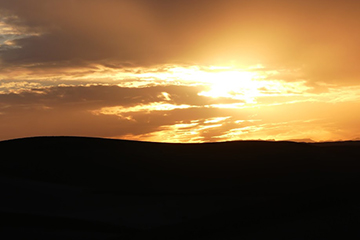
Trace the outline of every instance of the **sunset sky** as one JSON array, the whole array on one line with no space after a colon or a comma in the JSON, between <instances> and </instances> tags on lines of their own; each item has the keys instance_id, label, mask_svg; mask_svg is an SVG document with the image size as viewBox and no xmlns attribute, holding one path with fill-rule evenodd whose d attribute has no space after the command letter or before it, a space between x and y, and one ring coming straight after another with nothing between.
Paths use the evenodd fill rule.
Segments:
<instances>
[{"instance_id":1,"label":"sunset sky","mask_svg":"<svg viewBox=\"0 0 360 240\"><path fill-rule=\"evenodd\" d=\"M351 140L360 138L360 1L348 0L246 0L49 0L0 0L0 140L34 136L71 135L168 142L206 142L255 139L272 140L311 139L315 141Z\"/></svg>"}]
</instances>

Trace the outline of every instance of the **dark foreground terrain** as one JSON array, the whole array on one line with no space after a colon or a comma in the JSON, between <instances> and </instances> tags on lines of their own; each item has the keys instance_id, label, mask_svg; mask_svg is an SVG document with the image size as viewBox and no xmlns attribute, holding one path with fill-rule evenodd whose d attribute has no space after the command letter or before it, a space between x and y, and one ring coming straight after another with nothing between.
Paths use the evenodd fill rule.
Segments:
<instances>
[{"instance_id":1,"label":"dark foreground terrain","mask_svg":"<svg viewBox=\"0 0 360 240\"><path fill-rule=\"evenodd\" d=\"M162 239L220 239L360 239L360 199L359 195L360 173L360 142L319 143L267 142L255 141L197 144L164 144L77 137L40 137L13 140L0 142L0 181L1 187L0 214L1 218L0 233L1 239Z\"/></svg>"}]
</instances>

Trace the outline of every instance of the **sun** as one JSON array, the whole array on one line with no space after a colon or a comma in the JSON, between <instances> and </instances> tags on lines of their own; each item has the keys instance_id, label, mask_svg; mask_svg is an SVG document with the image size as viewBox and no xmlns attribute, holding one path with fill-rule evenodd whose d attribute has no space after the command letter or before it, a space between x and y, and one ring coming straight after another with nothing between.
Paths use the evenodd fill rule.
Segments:
<instances>
[{"instance_id":1,"label":"sun","mask_svg":"<svg viewBox=\"0 0 360 240\"><path fill-rule=\"evenodd\" d=\"M247 102L252 102L253 97L258 94L258 87L260 87L258 82L254 80L255 75L253 72L241 71L223 71L221 72L212 73L208 75L206 80L210 85L210 89L207 91L201 92L200 95L216 98L221 97L225 97L239 99L246 99Z\"/></svg>"},{"instance_id":2,"label":"sun","mask_svg":"<svg viewBox=\"0 0 360 240\"><path fill-rule=\"evenodd\" d=\"M186 76L181 76L182 79L190 79L197 82L207 85L208 90L200 92L199 95L214 98L221 98L221 97L234 99L241 100L246 103L256 103L256 98L262 94L259 89L263 87L265 82L258 80L262 78L262 75L255 71L238 70L234 70L223 68L216 68L216 70L212 69L195 71L191 72L191 74L186 74Z\"/></svg>"},{"instance_id":3,"label":"sun","mask_svg":"<svg viewBox=\"0 0 360 240\"><path fill-rule=\"evenodd\" d=\"M221 97L241 100L245 103L256 103L256 97L261 96L260 88L264 87L265 81L261 81L262 76L261 71L256 71L253 69L246 70L242 69L235 69L232 67L221 67L219 66L203 67L192 66L187 68L179 67L169 69L172 78L181 81L189 82L189 81L202 84L207 86L208 90L200 92L199 95L214 98L219 98Z\"/></svg>"},{"instance_id":4,"label":"sun","mask_svg":"<svg viewBox=\"0 0 360 240\"><path fill-rule=\"evenodd\" d=\"M144 79L168 81L173 83L175 81L180 84L187 85L193 84L206 86L206 90L198 93L199 95L214 98L230 98L240 100L245 103L256 103L256 98L262 94L259 89L264 88L264 87L268 81L263 81L265 77L264 73L260 70L264 67L258 66L247 69L239 69L234 67L222 66L175 66L173 67L166 68L166 71L157 72L155 71L141 75L140 78Z\"/></svg>"}]
</instances>

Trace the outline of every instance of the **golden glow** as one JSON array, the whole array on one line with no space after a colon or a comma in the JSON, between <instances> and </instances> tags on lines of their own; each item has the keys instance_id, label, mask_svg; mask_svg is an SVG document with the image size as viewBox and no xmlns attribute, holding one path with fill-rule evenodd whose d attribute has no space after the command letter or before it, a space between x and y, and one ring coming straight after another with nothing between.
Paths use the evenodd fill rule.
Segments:
<instances>
[{"instance_id":1,"label":"golden glow","mask_svg":"<svg viewBox=\"0 0 360 240\"><path fill-rule=\"evenodd\" d=\"M256 98L263 96L273 96L278 95L287 96L301 94L310 88L305 86L305 81L300 79L293 82L287 82L275 79L267 79L270 77L275 76L280 73L275 70L265 70L262 65L251 66L246 68L238 68L231 66L169 66L165 65L157 68L149 69L135 69L124 72L114 73L113 78L118 79L136 79L140 81L138 86L165 85L204 86L208 89L198 93L201 96L216 98L229 98L241 101L248 104L252 104L256 103Z\"/></svg>"},{"instance_id":2,"label":"golden glow","mask_svg":"<svg viewBox=\"0 0 360 240\"><path fill-rule=\"evenodd\" d=\"M8 24L0 19L0 35L13 35L13 36L17 35L21 35L21 33L16 29L12 26Z\"/></svg>"},{"instance_id":3,"label":"golden glow","mask_svg":"<svg viewBox=\"0 0 360 240\"><path fill-rule=\"evenodd\" d=\"M217 123L225 120L231 118L231 116L227 116L229 117L219 117L207 119L204 121L205 124L210 123Z\"/></svg>"},{"instance_id":4,"label":"golden glow","mask_svg":"<svg viewBox=\"0 0 360 240\"><path fill-rule=\"evenodd\" d=\"M222 127L223 123L218 122L224 121L230 117L225 118L220 118L216 119L218 124L206 124L209 123L214 123L214 119L207 119L203 120L204 125L200 124L200 120L195 120L190 123L184 123L180 122L173 125L169 125L161 126L159 130L155 132L148 134L144 134L140 136L136 136L132 135L121 136L120 138L127 139L132 139L149 141L158 142L165 142L188 143L197 143L209 141L206 137L202 136L210 131L216 131L216 129Z\"/></svg>"},{"instance_id":5,"label":"golden glow","mask_svg":"<svg viewBox=\"0 0 360 240\"><path fill-rule=\"evenodd\" d=\"M0 78L18 81L45 81L54 78L58 79L52 83L55 85L63 84L67 85L74 81L81 81L89 83L111 84L115 84L120 87L133 88L140 88L156 86L168 86L172 85L181 86L203 86L205 89L197 94L202 96L213 98L228 98L241 101L243 103L252 104L256 103L258 97L269 96L288 96L302 94L310 88L305 85L305 81L301 79L296 81L288 82L275 78L280 74L279 70L267 70L261 65L250 66L245 68L239 68L235 66L207 66L163 65L151 68L140 68L116 69L98 64L93 64L88 68L68 69L54 73L54 69L48 72L38 70L20 69L0 74ZM169 100L170 96L163 93L164 100Z\"/></svg>"},{"instance_id":6,"label":"golden glow","mask_svg":"<svg viewBox=\"0 0 360 240\"><path fill-rule=\"evenodd\" d=\"M245 1L208 1L205 8L200 1L133 1L129 0L109 1L9 1L0 1L0 22L0 140L26 136L45 135L83 135L169 142L199 142L247 139L312 139L316 141L360 138L360 71L357 63L360 58L360 37L358 1L330 1L324 8L324 1Z\"/></svg>"},{"instance_id":7,"label":"golden glow","mask_svg":"<svg viewBox=\"0 0 360 240\"><path fill-rule=\"evenodd\" d=\"M260 139L267 140L311 139L317 141L323 141L336 138L335 134L320 121L309 122L306 117L310 114L302 111L312 103L331 103L335 104L344 102L359 101L360 88L351 87L333 88L329 85L327 91L320 93L312 93L312 87L307 85L305 80L299 79L292 81L282 81L278 70L266 70L262 65L245 68L239 68L228 66L160 66L156 68L148 69L144 68L135 70L127 71L131 80L120 82L118 86L136 88L140 87L177 85L184 86L201 86L198 96L213 99L211 104L194 106L187 104L177 105L169 102L174 100L172 94L164 91L157 94L157 98L162 101L128 107L107 107L91 112L97 115L114 115L126 120L137 122L131 115L135 113L146 114L156 111L170 112L177 109L185 110L190 108L209 109L209 111L232 111L228 114L220 117L215 116L207 119L194 119L189 122L179 121L172 125L162 125L156 131L145 134L134 135L130 134L119 136L119 138L163 142L198 142ZM246 119L239 119L238 114L245 114ZM222 99L231 99L230 103L224 103ZM323 117L312 112L312 116ZM125 72L120 72L115 76L119 76ZM303 119L299 121L294 118ZM168 113L164 113L165 118Z\"/></svg>"},{"instance_id":8,"label":"golden glow","mask_svg":"<svg viewBox=\"0 0 360 240\"><path fill-rule=\"evenodd\" d=\"M338 86L322 83L316 83L314 87L302 78L294 78L299 75L295 70L269 69L259 65L242 68L231 66L203 66L165 65L148 68L132 68L119 70L101 65L93 65L90 72L87 68L73 69L66 73L57 73L57 81L48 81L53 77L52 73L44 71L40 74L31 72L32 70L8 72L1 77L8 80L0 80L0 94L6 94L10 93L26 95L36 93L36 89L49 88L49 91L39 91L45 99L53 86L64 87L60 92L67 89L79 87L90 87L97 91L107 86L111 87L118 86L120 94L126 88L132 88L134 92L148 93L150 97L127 106L122 105L117 102L95 108L87 113L98 119L115 119L129 125L123 128L135 129L137 125L141 125L143 129L147 129L147 124L152 127L150 133L124 134L117 134L111 137L127 139L163 142L201 142L260 139L267 140L310 139L320 141L357 138L356 131L341 132L336 126L350 126L354 129L358 128L358 121L349 121L341 116L351 116L351 112L338 113L347 110L344 104L354 103L360 100L360 86ZM294 73L293 81L286 81L281 78L288 73ZM144 114L153 116L144 122ZM7 116L6 112L2 106L1 111L2 116ZM335 115L338 123L331 123ZM137 99L138 95L128 96L132 99ZM321 91L317 92L316 86L321 86ZM322 119L310 122L309 119ZM97 85L104 87L96 89ZM91 104L91 101L82 103ZM352 108L356 109L357 105Z\"/></svg>"},{"instance_id":9,"label":"golden glow","mask_svg":"<svg viewBox=\"0 0 360 240\"><path fill-rule=\"evenodd\" d=\"M214 72L200 72L193 75L195 80L209 84L210 90L199 93L199 95L204 96L215 98L224 97L236 99L243 100L248 103L254 103L254 97L258 96L258 89L262 86L261 82L255 80L256 73L252 72L240 71L218 71Z\"/></svg>"},{"instance_id":10,"label":"golden glow","mask_svg":"<svg viewBox=\"0 0 360 240\"><path fill-rule=\"evenodd\" d=\"M180 123L178 124L162 126L158 131L152 133L140 135L135 136L131 134L119 137L119 138L123 139L136 140L150 141L157 142L161 142L184 143L196 143L203 142L203 137L200 136L198 131L191 129L199 124L195 123L190 123L188 124Z\"/></svg>"},{"instance_id":11,"label":"golden glow","mask_svg":"<svg viewBox=\"0 0 360 240\"><path fill-rule=\"evenodd\" d=\"M122 116L122 114L127 113L141 112L145 112L149 113L153 111L169 111L177 109L185 109L193 107L193 106L182 104L184 105L175 105L162 102L154 102L156 103L145 104L141 104L136 106L130 107L124 107L120 106L116 107L108 107L102 108L99 110L92 111L92 113L96 115L100 114L109 115L115 115Z\"/></svg>"}]
</instances>

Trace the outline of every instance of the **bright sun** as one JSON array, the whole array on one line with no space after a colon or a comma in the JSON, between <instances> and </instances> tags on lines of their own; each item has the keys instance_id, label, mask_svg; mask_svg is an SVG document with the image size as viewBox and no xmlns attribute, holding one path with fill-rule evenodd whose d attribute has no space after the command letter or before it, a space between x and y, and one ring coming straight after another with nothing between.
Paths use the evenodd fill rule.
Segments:
<instances>
[{"instance_id":1,"label":"bright sun","mask_svg":"<svg viewBox=\"0 0 360 240\"><path fill-rule=\"evenodd\" d=\"M227 67L211 66L209 67L193 66L184 67L180 66L166 68L166 70L161 72L153 71L137 75L140 79L149 80L175 81L181 84L190 85L188 84L203 85L208 89L198 93L199 95L214 98L222 98L220 97L235 99L250 104L255 103L258 97L266 95L265 91L272 94L284 90L284 84L277 81L272 81L266 80L266 74L261 65L260 65L246 69L239 69L232 67Z\"/></svg>"},{"instance_id":2,"label":"bright sun","mask_svg":"<svg viewBox=\"0 0 360 240\"><path fill-rule=\"evenodd\" d=\"M241 71L222 71L220 72L211 73L206 76L206 80L210 85L210 90L205 92L201 92L200 95L205 96L216 98L221 97L227 97L244 100L249 103L254 101L253 98L259 94L258 88L261 87L259 81L254 80L255 73L251 72Z\"/></svg>"},{"instance_id":3,"label":"bright sun","mask_svg":"<svg viewBox=\"0 0 360 240\"><path fill-rule=\"evenodd\" d=\"M177 68L171 69L173 76L184 81L194 81L203 84L208 85L209 90L205 91L199 93L199 95L204 96L215 98L223 97L235 99L242 100L247 103L255 103L255 97L259 96L260 93L259 88L263 87L265 82L257 80L262 77L258 72L254 71L235 70L224 67L214 67L209 69L203 69L189 68L191 69Z\"/></svg>"}]
</instances>

